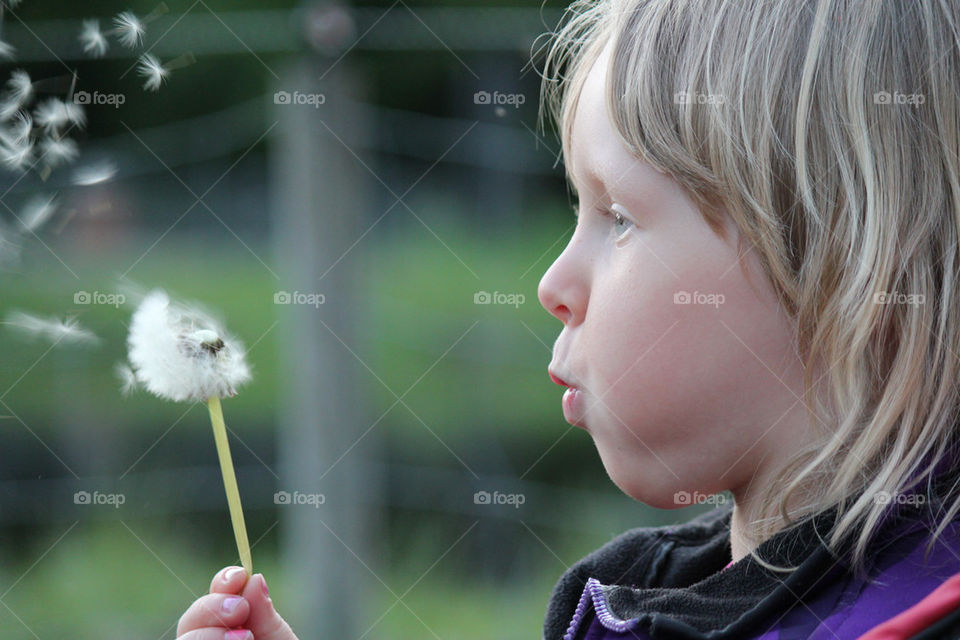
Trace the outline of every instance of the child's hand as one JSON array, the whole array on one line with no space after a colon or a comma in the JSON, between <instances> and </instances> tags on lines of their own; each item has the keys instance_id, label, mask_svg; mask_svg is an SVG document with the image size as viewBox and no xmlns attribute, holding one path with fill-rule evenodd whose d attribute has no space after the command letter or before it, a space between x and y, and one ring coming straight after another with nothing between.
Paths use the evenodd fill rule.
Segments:
<instances>
[{"instance_id":1,"label":"child's hand","mask_svg":"<svg viewBox=\"0 0 960 640\"><path fill-rule=\"evenodd\" d=\"M216 574L211 583L210 594L198 598L181 617L177 631L177 640L298 640L289 626L274 609L262 574L255 574L248 580L245 570L240 567L227 567Z\"/></svg>"}]
</instances>

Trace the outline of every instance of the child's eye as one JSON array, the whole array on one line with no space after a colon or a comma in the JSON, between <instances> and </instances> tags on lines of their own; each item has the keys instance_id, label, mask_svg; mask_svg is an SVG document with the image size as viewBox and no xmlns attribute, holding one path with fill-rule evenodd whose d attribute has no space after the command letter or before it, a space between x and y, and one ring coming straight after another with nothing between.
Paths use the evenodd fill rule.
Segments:
<instances>
[{"instance_id":1,"label":"child's eye","mask_svg":"<svg viewBox=\"0 0 960 640\"><path fill-rule=\"evenodd\" d=\"M613 217L613 225L618 238L622 236L633 227L633 222L620 213L619 209L621 208L616 204L611 207L610 213Z\"/></svg>"}]
</instances>

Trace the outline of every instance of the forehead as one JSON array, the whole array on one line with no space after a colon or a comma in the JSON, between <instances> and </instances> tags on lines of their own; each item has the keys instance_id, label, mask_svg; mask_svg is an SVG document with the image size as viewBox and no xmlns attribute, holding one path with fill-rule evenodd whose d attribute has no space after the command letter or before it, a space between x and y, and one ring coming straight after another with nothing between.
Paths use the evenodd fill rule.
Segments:
<instances>
[{"instance_id":1,"label":"forehead","mask_svg":"<svg viewBox=\"0 0 960 640\"><path fill-rule=\"evenodd\" d=\"M584 181L600 181L617 180L627 168L639 162L627 149L614 129L609 117L606 98L607 82L607 72L612 48L609 42L596 58L586 75L581 87L571 129L569 145L569 173L576 189L584 186Z\"/></svg>"}]
</instances>

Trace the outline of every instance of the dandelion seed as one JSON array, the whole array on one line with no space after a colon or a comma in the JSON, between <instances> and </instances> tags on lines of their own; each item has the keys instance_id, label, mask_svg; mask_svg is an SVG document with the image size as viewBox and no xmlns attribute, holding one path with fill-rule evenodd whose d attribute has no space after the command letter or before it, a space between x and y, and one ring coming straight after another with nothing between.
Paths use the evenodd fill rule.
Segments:
<instances>
[{"instance_id":1,"label":"dandelion seed","mask_svg":"<svg viewBox=\"0 0 960 640\"><path fill-rule=\"evenodd\" d=\"M55 131L69 124L73 124L79 127L86 126L86 114L81 106L72 102L66 102L57 98L50 98L37 106L34 110L35 123L48 131Z\"/></svg>"},{"instance_id":2,"label":"dandelion seed","mask_svg":"<svg viewBox=\"0 0 960 640\"><path fill-rule=\"evenodd\" d=\"M78 167L73 174L72 184L79 186L91 186L105 182L113 178L117 172L117 167L111 162L107 161L103 161L99 163Z\"/></svg>"},{"instance_id":3,"label":"dandelion seed","mask_svg":"<svg viewBox=\"0 0 960 640\"><path fill-rule=\"evenodd\" d=\"M26 203L20 216L20 223L30 232L34 232L47 222L56 210L55 198L52 196L39 196Z\"/></svg>"},{"instance_id":4,"label":"dandelion seed","mask_svg":"<svg viewBox=\"0 0 960 640\"><path fill-rule=\"evenodd\" d=\"M99 21L95 20L85 20L79 38L85 52L96 57L103 57L109 48L109 43L100 28Z\"/></svg>"},{"instance_id":5,"label":"dandelion seed","mask_svg":"<svg viewBox=\"0 0 960 640\"><path fill-rule=\"evenodd\" d=\"M14 70L11 74L10 78L7 82L8 91L5 99L15 102L19 106L24 104L31 97L33 90L33 83L28 73L23 70Z\"/></svg>"},{"instance_id":6,"label":"dandelion seed","mask_svg":"<svg viewBox=\"0 0 960 640\"><path fill-rule=\"evenodd\" d=\"M69 138L46 138L40 141L41 154L41 158L51 169L65 162L72 162L78 155L79 151L76 142Z\"/></svg>"},{"instance_id":7,"label":"dandelion seed","mask_svg":"<svg viewBox=\"0 0 960 640\"><path fill-rule=\"evenodd\" d=\"M142 44L142 39L145 29L142 22L136 15L129 11L125 11L117 15L114 19L114 28L111 32L117 35L119 40L122 45L128 48L134 48Z\"/></svg>"},{"instance_id":8,"label":"dandelion seed","mask_svg":"<svg viewBox=\"0 0 960 640\"><path fill-rule=\"evenodd\" d=\"M28 140L33 128L33 121L30 115L25 112L21 111L17 113L15 118L6 130L7 133L13 141L20 143Z\"/></svg>"},{"instance_id":9,"label":"dandelion seed","mask_svg":"<svg viewBox=\"0 0 960 640\"><path fill-rule=\"evenodd\" d=\"M4 41L0 40L0 58L11 59L14 57L16 50L12 45Z\"/></svg>"},{"instance_id":10,"label":"dandelion seed","mask_svg":"<svg viewBox=\"0 0 960 640\"><path fill-rule=\"evenodd\" d=\"M114 370L116 375L121 381L121 391L124 396L129 395L130 393L138 388L139 384L131 367L125 363L116 363Z\"/></svg>"},{"instance_id":11,"label":"dandelion seed","mask_svg":"<svg viewBox=\"0 0 960 640\"><path fill-rule=\"evenodd\" d=\"M158 91L161 85L170 72L162 65L157 57L151 54L144 54L140 59L138 65L138 74L145 78L144 89L151 91Z\"/></svg>"},{"instance_id":12,"label":"dandelion seed","mask_svg":"<svg viewBox=\"0 0 960 640\"><path fill-rule=\"evenodd\" d=\"M12 146L0 145L0 162L9 169L18 171L22 171L30 165L33 159L33 151L34 147L31 142L27 141L25 143Z\"/></svg>"},{"instance_id":13,"label":"dandelion seed","mask_svg":"<svg viewBox=\"0 0 960 640\"><path fill-rule=\"evenodd\" d=\"M20 311L13 311L8 314L5 323L24 335L33 338L43 338L58 342L85 344L99 343L99 338L91 332L81 327L75 318L67 318L62 321L55 317L43 318Z\"/></svg>"}]
</instances>

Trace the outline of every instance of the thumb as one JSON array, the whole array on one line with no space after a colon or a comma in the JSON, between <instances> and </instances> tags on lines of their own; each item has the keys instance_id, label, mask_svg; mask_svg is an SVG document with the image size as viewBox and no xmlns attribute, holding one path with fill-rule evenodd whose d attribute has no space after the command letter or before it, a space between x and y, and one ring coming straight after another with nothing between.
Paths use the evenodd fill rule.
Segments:
<instances>
[{"instance_id":1,"label":"thumb","mask_svg":"<svg viewBox=\"0 0 960 640\"><path fill-rule=\"evenodd\" d=\"M250 605L250 613L244 626L253 633L255 640L298 640L286 622L276 611L270 598L265 580L262 574L253 574L243 589L242 595Z\"/></svg>"}]
</instances>

